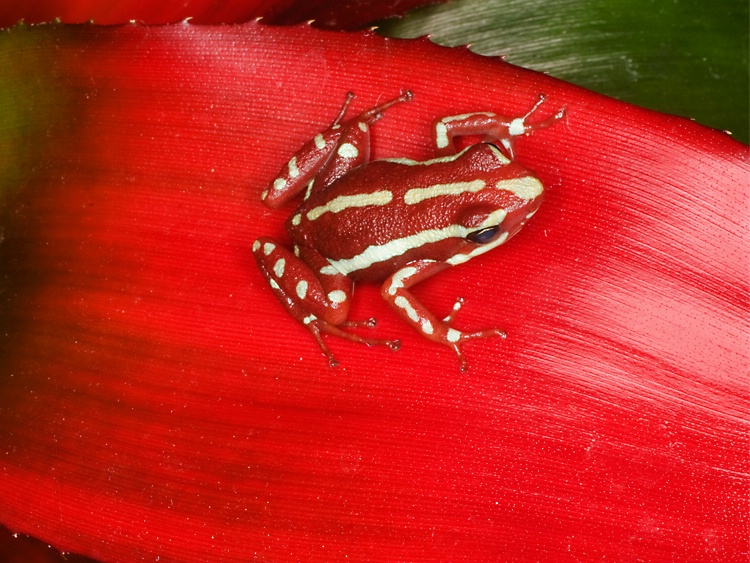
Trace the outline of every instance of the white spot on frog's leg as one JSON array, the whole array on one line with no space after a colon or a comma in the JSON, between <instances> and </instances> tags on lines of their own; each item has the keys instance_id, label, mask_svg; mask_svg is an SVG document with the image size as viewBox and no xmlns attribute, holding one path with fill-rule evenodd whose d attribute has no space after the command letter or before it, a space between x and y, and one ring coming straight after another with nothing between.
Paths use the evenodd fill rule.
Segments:
<instances>
[{"instance_id":1,"label":"white spot on frog's leg","mask_svg":"<svg viewBox=\"0 0 750 563\"><path fill-rule=\"evenodd\" d=\"M307 292L308 288L308 284L306 280L302 280L300 281L299 281L296 287L296 292L297 296L301 299L305 299Z\"/></svg>"},{"instance_id":2,"label":"white spot on frog's leg","mask_svg":"<svg viewBox=\"0 0 750 563\"><path fill-rule=\"evenodd\" d=\"M307 325L311 322L318 319L317 318L316 316L311 314L303 319L303 324Z\"/></svg>"},{"instance_id":3,"label":"white spot on frog's leg","mask_svg":"<svg viewBox=\"0 0 750 563\"><path fill-rule=\"evenodd\" d=\"M265 243L263 246L263 251L266 256L270 255L275 249L276 248L275 244L271 243Z\"/></svg>"},{"instance_id":4,"label":"white spot on frog's leg","mask_svg":"<svg viewBox=\"0 0 750 563\"><path fill-rule=\"evenodd\" d=\"M368 131L368 127L366 123L364 122L359 122L358 125L359 129L363 132L367 132Z\"/></svg>"},{"instance_id":5,"label":"white spot on frog's leg","mask_svg":"<svg viewBox=\"0 0 750 563\"><path fill-rule=\"evenodd\" d=\"M280 290L280 287L278 283L272 278L270 279L269 280L269 284L272 288L276 290Z\"/></svg>"},{"instance_id":6,"label":"white spot on frog's leg","mask_svg":"<svg viewBox=\"0 0 750 563\"><path fill-rule=\"evenodd\" d=\"M436 145L438 149L446 148L449 144L448 132L446 124L455 121L462 121L477 116L486 116L491 117L496 114L489 112L475 112L473 113L469 113L445 117L438 122L435 127Z\"/></svg>"},{"instance_id":7,"label":"white spot on frog's leg","mask_svg":"<svg viewBox=\"0 0 750 563\"><path fill-rule=\"evenodd\" d=\"M305 195L303 199L304 200L306 201L310 196L311 195L315 179L313 178L308 184L307 186Z\"/></svg>"},{"instance_id":8,"label":"white spot on frog's leg","mask_svg":"<svg viewBox=\"0 0 750 563\"><path fill-rule=\"evenodd\" d=\"M436 140L436 144L437 148L441 149L447 147L449 143L447 132L447 128L444 122L442 121L437 123L435 128Z\"/></svg>"},{"instance_id":9,"label":"white spot on frog's leg","mask_svg":"<svg viewBox=\"0 0 750 563\"><path fill-rule=\"evenodd\" d=\"M260 248L260 241L256 240L253 244L252 248L253 252L257 252Z\"/></svg>"},{"instance_id":10,"label":"white spot on frog's leg","mask_svg":"<svg viewBox=\"0 0 750 563\"><path fill-rule=\"evenodd\" d=\"M283 258L279 258L276 262L273 268L273 270L277 277L280 278L282 277L284 272L285 266L285 259Z\"/></svg>"},{"instance_id":11,"label":"white spot on frog's leg","mask_svg":"<svg viewBox=\"0 0 750 563\"><path fill-rule=\"evenodd\" d=\"M283 190L287 185L287 181L283 178L277 178L274 182L272 187L276 190Z\"/></svg>"},{"instance_id":12,"label":"white spot on frog's leg","mask_svg":"<svg viewBox=\"0 0 750 563\"><path fill-rule=\"evenodd\" d=\"M264 190L261 195L261 199L264 200L267 198L268 194L268 190Z\"/></svg>"},{"instance_id":13,"label":"white spot on frog's leg","mask_svg":"<svg viewBox=\"0 0 750 563\"><path fill-rule=\"evenodd\" d=\"M299 257L300 253L299 247L296 245L294 245L293 250L293 252L295 256Z\"/></svg>"},{"instance_id":14,"label":"white spot on frog's leg","mask_svg":"<svg viewBox=\"0 0 750 563\"><path fill-rule=\"evenodd\" d=\"M532 211L525 216L526 219L530 219L532 217L537 213L538 209Z\"/></svg>"},{"instance_id":15,"label":"white spot on frog's leg","mask_svg":"<svg viewBox=\"0 0 750 563\"><path fill-rule=\"evenodd\" d=\"M451 318L451 316L456 314L460 309L462 306L463 301L459 298L454 304L452 308L453 312L454 313L450 314L444 318L443 317L443 322L448 322Z\"/></svg>"},{"instance_id":16,"label":"white spot on frog's leg","mask_svg":"<svg viewBox=\"0 0 750 563\"><path fill-rule=\"evenodd\" d=\"M408 317L414 322L418 322L420 318L418 314L411 304L406 298L402 296L398 296L394 301L395 304L406 312Z\"/></svg>"},{"instance_id":17,"label":"white spot on frog's leg","mask_svg":"<svg viewBox=\"0 0 750 563\"><path fill-rule=\"evenodd\" d=\"M298 169L296 156L293 156L288 163L289 175L290 178L295 178L299 176L299 169Z\"/></svg>"},{"instance_id":18,"label":"white spot on frog's leg","mask_svg":"<svg viewBox=\"0 0 750 563\"><path fill-rule=\"evenodd\" d=\"M543 187L540 181L536 178L532 176L502 180L496 182L496 188L511 192L518 197L526 201L534 199L543 193Z\"/></svg>"},{"instance_id":19,"label":"white spot on frog's leg","mask_svg":"<svg viewBox=\"0 0 750 563\"><path fill-rule=\"evenodd\" d=\"M327 265L322 268L321 267L320 273L323 275L335 275L339 274L339 272L334 266L330 265Z\"/></svg>"},{"instance_id":20,"label":"white spot on frog's leg","mask_svg":"<svg viewBox=\"0 0 750 563\"><path fill-rule=\"evenodd\" d=\"M326 145L324 138L322 134L319 134L314 137L314 143L317 149L320 150L324 149Z\"/></svg>"},{"instance_id":21,"label":"white spot on frog's leg","mask_svg":"<svg viewBox=\"0 0 750 563\"><path fill-rule=\"evenodd\" d=\"M512 120L508 130L511 136L519 136L525 134L526 130L526 127L524 122L524 118L517 118Z\"/></svg>"},{"instance_id":22,"label":"white spot on frog's leg","mask_svg":"<svg viewBox=\"0 0 750 563\"><path fill-rule=\"evenodd\" d=\"M347 296L345 292L341 290L335 290L328 293L327 296L330 301L337 304L346 301Z\"/></svg>"},{"instance_id":23,"label":"white spot on frog's leg","mask_svg":"<svg viewBox=\"0 0 750 563\"><path fill-rule=\"evenodd\" d=\"M337 213L350 208L370 206L379 206L386 205L391 202L393 196L391 192L386 190L383 190L371 193L340 196L333 199L326 204L312 209L306 215L308 219L312 221L318 218L326 212Z\"/></svg>"},{"instance_id":24,"label":"white spot on frog's leg","mask_svg":"<svg viewBox=\"0 0 750 563\"><path fill-rule=\"evenodd\" d=\"M434 333L434 329L432 323L427 319L423 319L421 323L421 327L423 332L426 334L432 334Z\"/></svg>"},{"instance_id":25,"label":"white spot on frog's leg","mask_svg":"<svg viewBox=\"0 0 750 563\"><path fill-rule=\"evenodd\" d=\"M302 216L298 213L293 216L292 221L291 220L292 225L297 226L300 224Z\"/></svg>"},{"instance_id":26,"label":"white spot on frog's leg","mask_svg":"<svg viewBox=\"0 0 750 563\"><path fill-rule=\"evenodd\" d=\"M393 276L392 281L388 288L388 294L393 295L397 294L398 289L404 288L404 279L409 277L413 275L417 272L416 268L412 267L406 267L396 272Z\"/></svg>"},{"instance_id":27,"label":"white spot on frog's leg","mask_svg":"<svg viewBox=\"0 0 750 563\"><path fill-rule=\"evenodd\" d=\"M349 143L342 143L338 149L337 154L343 158L348 159L353 159L357 157L359 153L358 149L353 144Z\"/></svg>"},{"instance_id":28,"label":"white spot on frog's leg","mask_svg":"<svg viewBox=\"0 0 750 563\"><path fill-rule=\"evenodd\" d=\"M461 336L461 333L455 329L449 328L446 335L446 339L451 343L455 343L459 341Z\"/></svg>"}]
</instances>

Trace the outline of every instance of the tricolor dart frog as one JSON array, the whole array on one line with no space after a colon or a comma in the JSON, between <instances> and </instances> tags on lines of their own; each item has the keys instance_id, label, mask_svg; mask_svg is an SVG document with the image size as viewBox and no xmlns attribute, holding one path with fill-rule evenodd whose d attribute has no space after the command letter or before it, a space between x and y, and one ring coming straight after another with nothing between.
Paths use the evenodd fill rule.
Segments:
<instances>
[{"instance_id":1,"label":"tricolor dart frog","mask_svg":"<svg viewBox=\"0 0 750 563\"><path fill-rule=\"evenodd\" d=\"M440 118L432 123L436 158L424 161L397 158L369 161L371 127L390 106L413 99L408 91L349 120L343 119L354 94L349 93L338 116L329 128L314 137L296 152L261 196L265 205L276 209L304 190L304 199L285 224L294 248L293 253L267 236L254 241L253 252L259 267L276 296L292 316L310 330L332 367L338 363L322 339L322 332L369 345L383 345L396 351L400 341L365 338L344 329L357 326L374 327L374 319L358 322L347 321L354 282L380 282L382 297L394 308L398 315L426 338L451 348L458 357L462 372L468 367L460 346L471 339L506 336L499 328L465 332L452 326L464 299L458 298L449 315L440 320L409 291L412 286L442 270L467 261L501 245L517 233L539 208L544 190L540 181L514 160L513 139L551 125L563 117L564 109L536 123L526 122L545 100L543 95L523 117L506 117L485 111ZM490 142L481 142L458 151L453 138L466 135L479 136Z\"/></svg>"}]
</instances>

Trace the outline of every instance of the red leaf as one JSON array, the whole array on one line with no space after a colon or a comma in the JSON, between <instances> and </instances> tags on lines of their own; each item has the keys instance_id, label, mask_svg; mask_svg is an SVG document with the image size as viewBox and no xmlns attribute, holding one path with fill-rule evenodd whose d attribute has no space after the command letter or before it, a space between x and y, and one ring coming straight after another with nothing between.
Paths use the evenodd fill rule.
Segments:
<instances>
[{"instance_id":1,"label":"red leaf","mask_svg":"<svg viewBox=\"0 0 750 563\"><path fill-rule=\"evenodd\" d=\"M45 27L4 34L0 58L8 76L3 113L9 120L5 185L11 190L2 215L0 341L0 523L65 549L104 559L325 561L350 560L740 560L747 550L748 149L725 135L679 118L649 112L492 59L428 43L253 24L221 27ZM305 328L293 322L273 297L250 257L251 242L263 234L280 238L288 213L263 209L258 195L296 148L332 121L348 89L358 93L353 113L409 88L415 93L414 101L394 107L374 127L374 156L429 157L429 123L434 117L482 109L518 115L543 91L550 111L566 106L567 120L517 142L517 159L544 180L548 196L540 212L519 235L501 249L421 283L416 291L432 311L447 311L458 294L467 298L459 328L503 325L510 338L466 345L471 371L461 374L451 351L425 341L396 319L371 285L358 288L352 318L379 317L378 334L403 339L399 353L328 339L342 366L330 370Z\"/></svg>"},{"instance_id":2,"label":"red leaf","mask_svg":"<svg viewBox=\"0 0 750 563\"><path fill-rule=\"evenodd\" d=\"M418 6L443 2L445 0L248 0L225 2L217 2L213 0L181 0L177 2L157 2L138 0L114 0L98 3L70 0L40 0L32 4L16 3L0 6L0 27L9 27L22 20L28 24L53 22L57 19L63 23L81 23L93 21L100 25L124 24L132 20L144 24L160 24L178 22L190 17L192 23L203 24L240 23L263 16L265 23L288 25L312 20L317 27L333 29L357 29L384 18L401 15Z\"/></svg>"}]
</instances>

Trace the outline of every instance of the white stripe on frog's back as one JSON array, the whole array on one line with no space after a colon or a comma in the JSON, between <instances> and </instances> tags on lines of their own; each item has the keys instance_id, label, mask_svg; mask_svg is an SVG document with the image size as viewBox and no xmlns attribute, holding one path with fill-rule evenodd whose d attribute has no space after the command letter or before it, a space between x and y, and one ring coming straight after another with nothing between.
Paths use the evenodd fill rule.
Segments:
<instances>
[{"instance_id":1,"label":"white stripe on frog's back","mask_svg":"<svg viewBox=\"0 0 750 563\"><path fill-rule=\"evenodd\" d=\"M318 206L307 212L306 216L308 220L315 220L327 212L336 213L352 208L370 206L381 206L386 205L392 201L393 195L389 190L382 190L377 192L348 195L344 195L336 197L324 205Z\"/></svg>"},{"instance_id":2,"label":"white stripe on frog's back","mask_svg":"<svg viewBox=\"0 0 750 563\"><path fill-rule=\"evenodd\" d=\"M509 191L521 199L527 201L537 198L543 191L543 187L540 181L536 178L532 176L526 176L518 178L512 178L498 181L495 186L499 189Z\"/></svg>"},{"instance_id":3,"label":"white stripe on frog's back","mask_svg":"<svg viewBox=\"0 0 750 563\"><path fill-rule=\"evenodd\" d=\"M425 187L409 189L404 195L404 202L409 205L418 203L422 201L430 198L453 195L459 195L468 192L478 192L486 187L486 182L480 179L470 181L438 184Z\"/></svg>"},{"instance_id":4,"label":"white stripe on frog's back","mask_svg":"<svg viewBox=\"0 0 750 563\"><path fill-rule=\"evenodd\" d=\"M375 264L387 261L404 254L410 250L416 249L428 244L436 243L451 238L464 238L470 233L488 226L501 224L506 215L505 211L500 209L492 213L478 226L469 228L462 225L455 224L439 229L427 229L418 233L390 241L381 245L371 245L359 254L350 258L335 260L329 259L330 265L322 268L320 273L328 275L338 273L345 275L361 270L365 270ZM507 233L491 244L485 245L488 250L499 245L507 238ZM459 263L460 258L450 264ZM474 256L472 255L461 261L465 261Z\"/></svg>"},{"instance_id":5,"label":"white stripe on frog's back","mask_svg":"<svg viewBox=\"0 0 750 563\"><path fill-rule=\"evenodd\" d=\"M452 162L459 158L466 150L466 149L456 154L442 157L437 157L429 160L421 161L401 157L397 158L392 158L380 159L376 162L386 162L410 166L428 166L436 164Z\"/></svg>"},{"instance_id":6,"label":"white stripe on frog's back","mask_svg":"<svg viewBox=\"0 0 750 563\"><path fill-rule=\"evenodd\" d=\"M453 162L463 156L473 145L470 145L459 152L455 154L446 156L438 157L424 161L420 161L407 158L392 158L380 159L376 162L386 162L410 166L429 166L437 164ZM506 157L502 152L491 144L488 144L492 150L496 158L503 164L508 164L512 161Z\"/></svg>"},{"instance_id":7,"label":"white stripe on frog's back","mask_svg":"<svg viewBox=\"0 0 750 563\"><path fill-rule=\"evenodd\" d=\"M431 198L450 196L456 196L466 193L476 193L486 188L486 182L480 179L472 180L472 181L430 185L430 186L409 189L404 196L404 202L408 205L416 204ZM534 199L542 193L543 189L541 182L533 176L525 176L525 177L505 179L495 183L495 188L513 193L517 197L525 201Z\"/></svg>"}]
</instances>

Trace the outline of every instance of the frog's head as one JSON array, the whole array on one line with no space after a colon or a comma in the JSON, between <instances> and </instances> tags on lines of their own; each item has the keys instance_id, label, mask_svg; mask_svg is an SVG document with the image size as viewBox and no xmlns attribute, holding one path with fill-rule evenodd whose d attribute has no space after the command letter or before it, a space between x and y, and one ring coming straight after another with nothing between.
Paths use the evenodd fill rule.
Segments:
<instances>
[{"instance_id":1,"label":"frog's head","mask_svg":"<svg viewBox=\"0 0 750 563\"><path fill-rule=\"evenodd\" d=\"M463 208L455 222L462 226L466 243L459 252L448 261L452 264L459 264L488 251L502 244L519 232L529 219L536 213L542 202L544 189L540 181L519 165L509 162L503 173L495 176L486 188L477 193L472 204Z\"/></svg>"}]
</instances>

